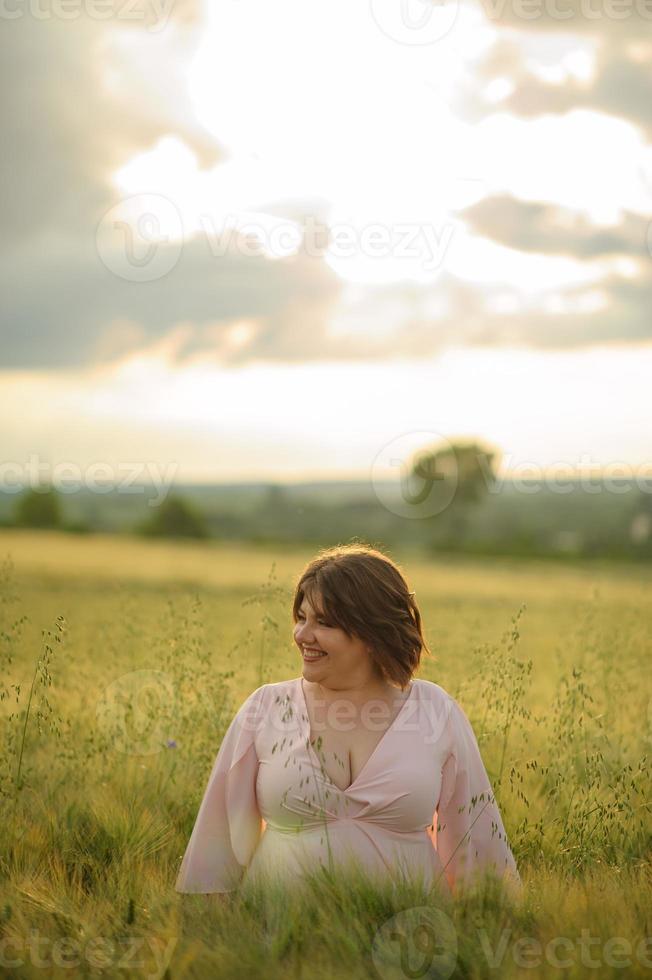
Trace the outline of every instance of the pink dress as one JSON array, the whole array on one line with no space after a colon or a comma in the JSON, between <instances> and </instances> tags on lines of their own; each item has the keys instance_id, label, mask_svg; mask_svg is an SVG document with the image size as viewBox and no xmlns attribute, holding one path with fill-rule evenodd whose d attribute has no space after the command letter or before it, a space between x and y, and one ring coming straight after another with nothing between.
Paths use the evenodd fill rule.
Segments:
<instances>
[{"instance_id":1,"label":"pink dress","mask_svg":"<svg viewBox=\"0 0 652 980\"><path fill-rule=\"evenodd\" d=\"M218 752L174 888L181 893L228 892L265 874L297 884L305 871L341 865L351 858L372 874L419 876L427 888L436 885L449 895L470 882L475 872L490 868L520 889L520 879L471 724L459 704L441 686L423 679L412 679L409 695L351 786L341 791L324 772L310 740L310 728L302 677L258 687L245 701L230 724Z\"/></svg>"}]
</instances>

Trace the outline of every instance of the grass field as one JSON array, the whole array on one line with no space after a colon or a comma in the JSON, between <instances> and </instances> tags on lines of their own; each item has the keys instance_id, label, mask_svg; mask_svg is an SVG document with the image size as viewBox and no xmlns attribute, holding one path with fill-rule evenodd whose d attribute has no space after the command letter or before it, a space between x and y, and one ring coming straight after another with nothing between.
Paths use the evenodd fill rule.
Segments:
<instances>
[{"instance_id":1,"label":"grass field","mask_svg":"<svg viewBox=\"0 0 652 980\"><path fill-rule=\"evenodd\" d=\"M225 906L174 892L175 877L223 731L246 696L260 684L300 675L301 666L291 638L290 608L294 582L311 553L203 544L170 544L117 538L0 531L0 689L2 693L0 973L22 976L108 976L276 978L449 977L652 976L652 790L649 761L652 746L652 569L622 565L446 560L429 562L393 552L415 590L433 657L424 657L418 676L438 682L459 700L473 723L525 886L522 901L512 901L489 887L454 903L405 891L383 894L336 879L316 879L311 896L270 902L264 895L244 894ZM399 952L382 943L394 918L407 937ZM425 914L433 929L417 928Z\"/></svg>"}]
</instances>

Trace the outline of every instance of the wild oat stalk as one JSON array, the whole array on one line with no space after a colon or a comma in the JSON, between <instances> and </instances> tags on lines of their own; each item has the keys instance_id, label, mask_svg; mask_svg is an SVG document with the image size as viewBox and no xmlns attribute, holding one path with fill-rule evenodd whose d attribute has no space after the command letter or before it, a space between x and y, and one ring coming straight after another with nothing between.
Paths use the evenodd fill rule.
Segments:
<instances>
[{"instance_id":1,"label":"wild oat stalk","mask_svg":"<svg viewBox=\"0 0 652 980\"><path fill-rule=\"evenodd\" d=\"M266 675L265 658L268 636L273 640L279 639L279 622L264 608L267 604L278 602L283 604L287 602L288 592L286 588L279 586L275 583L276 573L276 562L272 562L267 582L263 584L257 592L243 601L241 606L258 605L263 607L260 620L261 628L260 648L258 668L258 686L262 686L265 682Z\"/></svg>"},{"instance_id":2,"label":"wild oat stalk","mask_svg":"<svg viewBox=\"0 0 652 980\"><path fill-rule=\"evenodd\" d=\"M36 718L39 735L43 733L45 723L49 723L49 729L58 737L62 736L59 723L63 720L55 714L45 691L53 685L50 667L53 661L55 644L61 644L67 628L65 617L59 615L55 621L55 632L48 630L42 630L43 644L43 651L36 663L28 696L18 753L13 799L12 822L12 837L15 832L17 808L19 796L24 784L21 779L25 745L28 725L37 684L43 689L36 710ZM15 685L18 701L20 693L20 685Z\"/></svg>"},{"instance_id":3,"label":"wild oat stalk","mask_svg":"<svg viewBox=\"0 0 652 980\"><path fill-rule=\"evenodd\" d=\"M26 615L19 616L11 622L8 615L10 607L19 600L14 588L13 578L14 566L9 556L0 567L0 703L14 698L17 704L20 699L20 684L12 683L8 680L16 649L25 625L29 621ZM12 748L16 739L16 734L10 726L16 714L10 713L7 717L2 719L2 741L3 745L2 768L0 775L0 796L12 796L10 788L13 784L11 759L13 758Z\"/></svg>"},{"instance_id":4,"label":"wild oat stalk","mask_svg":"<svg viewBox=\"0 0 652 980\"><path fill-rule=\"evenodd\" d=\"M511 622L511 626L503 635L501 646L486 645L480 648L482 658L479 673L484 680L480 693L480 699L486 708L479 729L479 742L496 733L500 738L500 754L497 772L489 773L494 788L499 789L502 783L510 738L516 720L520 719L521 728L525 731L525 722L531 718L531 712L522 702L531 681L532 660L524 661L518 659L514 654L520 638L520 621L526 608L523 602ZM512 782L517 778L522 779L512 766L510 777ZM495 716L493 727L489 726L490 714ZM528 800L519 792L526 804Z\"/></svg>"},{"instance_id":5,"label":"wild oat stalk","mask_svg":"<svg viewBox=\"0 0 652 980\"><path fill-rule=\"evenodd\" d=\"M322 795L316 774L316 770L311 755L311 745L309 734L305 741L314 785L318 796L319 808L316 812L318 818L323 819L329 862L329 871L333 871L333 859L328 829L328 824L324 800L330 795L328 790ZM285 710L282 716L282 722L288 722L293 718L294 710L288 695L284 698ZM304 782L308 787L310 780L310 776L301 778L297 789L302 789ZM303 802L311 809L315 809L312 802L304 796ZM318 754L321 749L322 739L320 735L316 740ZM283 803L292 787L290 785L283 795ZM322 761L321 766L321 773L328 778ZM286 740L284 736L280 746L280 751L284 747ZM286 758L285 767L287 767L291 757L289 754ZM275 743L272 749L272 755L276 750L278 743ZM292 748L293 743L289 744L288 751ZM304 721L310 722L303 714Z\"/></svg>"}]
</instances>

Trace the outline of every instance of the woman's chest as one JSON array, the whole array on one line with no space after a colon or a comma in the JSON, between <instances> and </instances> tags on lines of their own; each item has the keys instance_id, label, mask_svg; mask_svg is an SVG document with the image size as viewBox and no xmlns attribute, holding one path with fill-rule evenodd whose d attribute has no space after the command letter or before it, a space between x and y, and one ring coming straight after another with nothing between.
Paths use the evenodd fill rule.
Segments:
<instances>
[{"instance_id":1,"label":"woman's chest","mask_svg":"<svg viewBox=\"0 0 652 980\"><path fill-rule=\"evenodd\" d=\"M398 691L398 696L391 701L378 700L358 706L342 701L325 702L311 694L305 696L306 722L309 748L326 778L343 791L347 790L362 774L372 759L383 750L385 740L389 739L406 700L406 695Z\"/></svg>"},{"instance_id":2,"label":"woman's chest","mask_svg":"<svg viewBox=\"0 0 652 980\"><path fill-rule=\"evenodd\" d=\"M263 723L257 729L255 744L259 765L257 784L258 799L267 820L279 808L283 811L293 798L298 806L306 794L331 803L336 799L346 797L378 812L388 807L395 812L397 799L409 799L425 813L438 798L442 768L447 752L447 742L442 736L442 712L433 713L414 695L395 711L369 711L364 715L314 708L296 684L290 690L281 690L271 701Z\"/></svg>"},{"instance_id":3,"label":"woman's chest","mask_svg":"<svg viewBox=\"0 0 652 980\"><path fill-rule=\"evenodd\" d=\"M384 733L371 731L358 724L345 732L331 727L311 726L310 749L314 756L315 761L322 769L326 777L341 790L345 790L356 780L379 745Z\"/></svg>"},{"instance_id":4,"label":"woman's chest","mask_svg":"<svg viewBox=\"0 0 652 980\"><path fill-rule=\"evenodd\" d=\"M346 732L328 729L310 734L306 721L299 732L281 733L273 726L259 733L256 742L259 765L256 784L256 793L259 809L265 820L278 828L309 827L315 814L326 814L327 818L356 817L378 823L390 830L405 832L426 828L431 822L441 787L442 757L439 746L430 744L424 734L414 726L394 727L384 732L368 732L355 727Z\"/></svg>"}]
</instances>

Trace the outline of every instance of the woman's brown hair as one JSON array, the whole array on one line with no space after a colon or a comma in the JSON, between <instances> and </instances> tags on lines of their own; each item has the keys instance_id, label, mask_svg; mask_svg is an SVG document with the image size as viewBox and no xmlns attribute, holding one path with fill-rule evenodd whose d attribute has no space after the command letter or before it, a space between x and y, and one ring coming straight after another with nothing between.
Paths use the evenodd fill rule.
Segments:
<instances>
[{"instance_id":1,"label":"woman's brown hair","mask_svg":"<svg viewBox=\"0 0 652 980\"><path fill-rule=\"evenodd\" d=\"M414 597L398 565L379 550L363 544L350 544L322 550L305 567L296 587L292 613L296 624L300 607L305 596L317 612L350 636L356 636L370 645L372 658L380 676L405 689L420 663L422 651L430 652L423 635L421 616ZM321 609L317 603L317 595L321 598Z\"/></svg>"}]
</instances>

